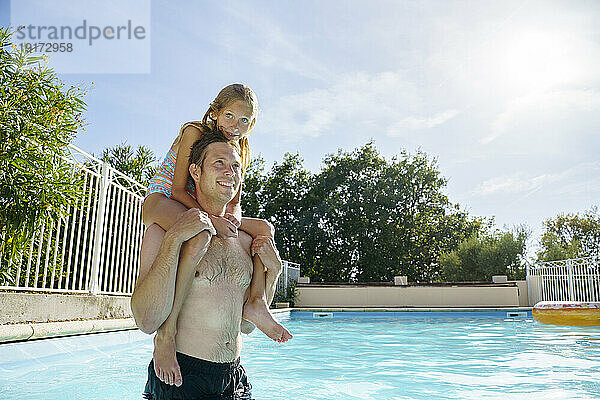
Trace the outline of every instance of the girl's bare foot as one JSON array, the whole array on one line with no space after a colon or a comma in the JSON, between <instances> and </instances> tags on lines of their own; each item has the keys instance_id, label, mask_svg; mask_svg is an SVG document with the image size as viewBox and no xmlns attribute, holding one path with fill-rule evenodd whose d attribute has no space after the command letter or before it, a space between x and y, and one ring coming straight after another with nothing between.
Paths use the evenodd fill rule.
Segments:
<instances>
[{"instance_id":1,"label":"girl's bare foot","mask_svg":"<svg viewBox=\"0 0 600 400\"><path fill-rule=\"evenodd\" d=\"M269 337L275 341L282 343L287 341L293 337L289 331L282 325L276 321L270 312L264 299L265 298L250 298L245 304L243 310L243 318L255 324L258 329L259 329Z\"/></svg>"},{"instance_id":2,"label":"girl's bare foot","mask_svg":"<svg viewBox=\"0 0 600 400\"><path fill-rule=\"evenodd\" d=\"M180 369L176 357L175 335L168 335L160 333L157 333L154 338L154 350L153 354L154 368L157 377L166 384L178 386L178 387L182 385L182 378Z\"/></svg>"}]
</instances>

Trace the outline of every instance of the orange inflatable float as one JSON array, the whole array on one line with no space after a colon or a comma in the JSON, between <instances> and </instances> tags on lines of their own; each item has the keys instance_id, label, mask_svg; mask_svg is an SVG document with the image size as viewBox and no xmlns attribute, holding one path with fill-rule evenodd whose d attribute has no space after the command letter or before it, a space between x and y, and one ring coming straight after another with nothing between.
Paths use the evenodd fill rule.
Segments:
<instances>
[{"instance_id":1,"label":"orange inflatable float","mask_svg":"<svg viewBox=\"0 0 600 400\"><path fill-rule=\"evenodd\" d=\"M600 326L600 302L570 302L548 301L543 301L536 304L532 310L532 314L535 320L544 324L575 326Z\"/></svg>"}]
</instances>

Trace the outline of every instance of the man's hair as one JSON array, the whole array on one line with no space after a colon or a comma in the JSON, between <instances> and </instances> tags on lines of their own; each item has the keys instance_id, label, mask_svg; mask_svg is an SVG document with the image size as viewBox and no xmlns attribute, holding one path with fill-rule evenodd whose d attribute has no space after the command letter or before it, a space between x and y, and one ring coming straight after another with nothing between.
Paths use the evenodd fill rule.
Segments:
<instances>
[{"instance_id":1,"label":"man's hair","mask_svg":"<svg viewBox=\"0 0 600 400\"><path fill-rule=\"evenodd\" d=\"M202 170L207 148L211 144L221 142L227 143L234 147L238 154L242 154L238 143L234 141L231 141L225 137L223 133L216 129L213 130L206 128L202 130L202 136L192 145L189 160L190 164L197 164Z\"/></svg>"}]
</instances>

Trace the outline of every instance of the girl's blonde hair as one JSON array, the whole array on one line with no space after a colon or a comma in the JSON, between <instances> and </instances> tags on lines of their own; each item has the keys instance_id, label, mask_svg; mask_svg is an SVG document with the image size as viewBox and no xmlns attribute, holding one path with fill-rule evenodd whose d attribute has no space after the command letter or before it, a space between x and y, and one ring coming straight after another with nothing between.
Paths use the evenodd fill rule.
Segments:
<instances>
[{"instance_id":1,"label":"girl's blonde hair","mask_svg":"<svg viewBox=\"0 0 600 400\"><path fill-rule=\"evenodd\" d=\"M201 122L212 129L216 128L215 121L210 114L216 115L221 110L233 102L238 101L245 102L252 110L252 118L247 135L239 139L239 144L241 151L241 159L242 169L245 170L249 164L250 160L250 153L249 142L247 136L250 133L254 126L258 112L258 101L256 95L251 88L243 84L236 83L229 85L222 89L211 103Z\"/></svg>"}]
</instances>

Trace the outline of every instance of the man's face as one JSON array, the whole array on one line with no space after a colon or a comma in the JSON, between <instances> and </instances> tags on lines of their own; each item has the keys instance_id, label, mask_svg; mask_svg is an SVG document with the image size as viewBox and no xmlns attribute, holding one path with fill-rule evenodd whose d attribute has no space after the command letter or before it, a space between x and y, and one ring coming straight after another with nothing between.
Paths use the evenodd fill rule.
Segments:
<instances>
[{"instance_id":1,"label":"man's face","mask_svg":"<svg viewBox=\"0 0 600 400\"><path fill-rule=\"evenodd\" d=\"M241 165L240 156L234 147L227 143L221 142L216 142L207 146L202 168L195 166L195 171L192 175L198 187L204 196L209 197L217 198L227 203L234 197L240 187L241 177Z\"/></svg>"}]
</instances>

